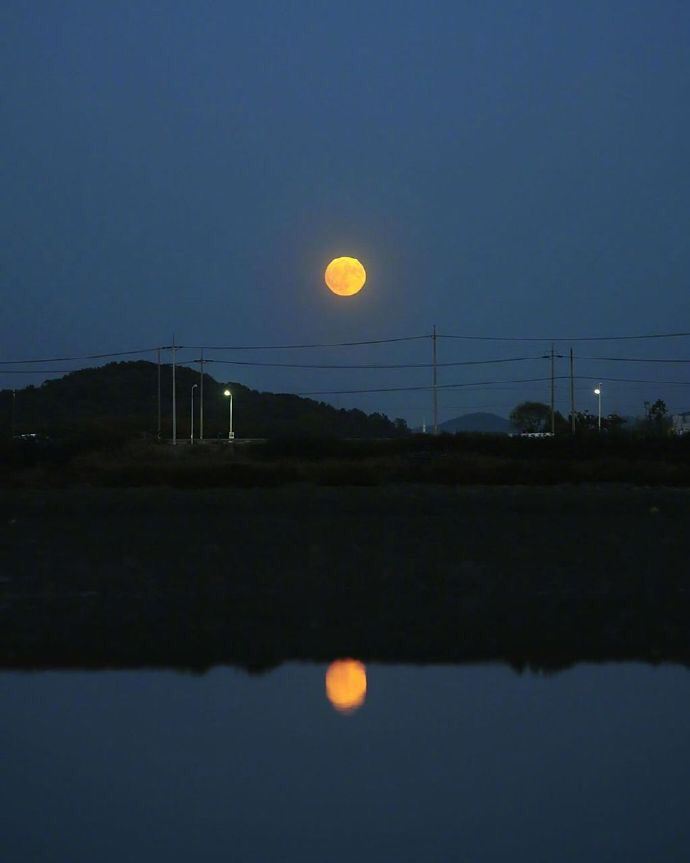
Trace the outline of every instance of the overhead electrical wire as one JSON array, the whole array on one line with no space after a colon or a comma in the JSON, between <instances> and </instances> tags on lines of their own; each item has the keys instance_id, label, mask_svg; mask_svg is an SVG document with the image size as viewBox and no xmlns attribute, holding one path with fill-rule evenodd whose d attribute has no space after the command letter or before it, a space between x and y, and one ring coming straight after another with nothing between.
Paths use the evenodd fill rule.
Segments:
<instances>
[{"instance_id":1,"label":"overhead electrical wire","mask_svg":"<svg viewBox=\"0 0 690 863\"><path fill-rule=\"evenodd\" d=\"M658 363L683 364L690 363L690 359L686 358L649 358L609 357L584 356L580 356L575 358L581 360L588 360L620 362Z\"/></svg>"},{"instance_id":2,"label":"overhead electrical wire","mask_svg":"<svg viewBox=\"0 0 690 863\"><path fill-rule=\"evenodd\" d=\"M208 357L203 360L205 364L224 364L237 366L316 369L370 369L375 370L425 368L433 368L434 363L364 364L317 364L272 362L245 360L227 360ZM0 360L0 366L33 364L43 362L64 362L85 359L97 359L146 353L158 350L155 348L138 351L132 351L76 357L60 357L49 359ZM690 358L660 358L585 356L580 355L575 358L579 361L626 362L637 363L690 364ZM495 364L545 359L549 359L549 354L544 355L441 362L436 363L436 368ZM0 373L33 374L47 374L68 373L78 369L47 369L25 370L0 368ZM187 366L199 363L201 358L191 360L177 361L178 366ZM554 358L563 359L565 355L557 354ZM169 366L169 362L163 364Z\"/></svg>"},{"instance_id":3,"label":"overhead electrical wire","mask_svg":"<svg viewBox=\"0 0 690 863\"><path fill-rule=\"evenodd\" d=\"M4 374L8 375L15 374L21 374L25 375L36 374L58 374L65 375L83 370L79 369L73 369L75 370L63 369L58 370L52 369L0 369L0 374Z\"/></svg>"},{"instance_id":4,"label":"overhead electrical wire","mask_svg":"<svg viewBox=\"0 0 690 863\"><path fill-rule=\"evenodd\" d=\"M415 391L424 391L461 388L476 386L486 386L495 384L514 383L528 383L550 381L551 377L545 377L541 378L519 379L495 381L485 381L466 383L442 384L435 387L430 385L392 387L342 390L326 390L305 392L301 392L294 394L300 396L325 395L337 395L386 392ZM568 376L555 376L554 380L566 379Z\"/></svg>"},{"instance_id":5,"label":"overhead electrical wire","mask_svg":"<svg viewBox=\"0 0 690 863\"><path fill-rule=\"evenodd\" d=\"M266 367L308 369L383 369L434 368L434 363L429 362L421 363L381 364L377 363L355 364L325 364L273 362L246 360L230 360L214 358L203 358L205 365L210 363L254 367ZM477 360L439 362L435 363L436 368L480 365L548 359L550 354L541 354L534 356L526 356ZM638 358L577 356L577 360L584 360L686 364L690 362L689 358ZM177 365L192 365L202 362L201 357L193 360L180 361ZM567 357L562 354L558 354L553 357L560 360Z\"/></svg>"},{"instance_id":6,"label":"overhead electrical wire","mask_svg":"<svg viewBox=\"0 0 690 863\"><path fill-rule=\"evenodd\" d=\"M249 345L161 345L135 350L83 355L77 355L42 358L28 358L9 360L0 360L0 365L15 365L104 359L145 354L157 351L186 350L223 350L234 351L249 350L284 350L347 347L397 343L433 339L434 335L428 333L419 335L374 339L337 342ZM657 339L686 337L690 336L690 331L607 336L548 337L506 336L483 336L463 334L439 333L434 336L438 339L474 340L483 341L516 341L545 343L552 342L608 341Z\"/></svg>"},{"instance_id":7,"label":"overhead electrical wire","mask_svg":"<svg viewBox=\"0 0 690 863\"><path fill-rule=\"evenodd\" d=\"M587 376L579 375L574 378L576 379L598 381L618 382L629 383L637 383L661 385L690 385L690 380L686 381L657 380L641 379L635 379L619 378L600 376Z\"/></svg>"},{"instance_id":8,"label":"overhead electrical wire","mask_svg":"<svg viewBox=\"0 0 690 863\"><path fill-rule=\"evenodd\" d=\"M284 368L332 370L336 369L353 370L393 370L398 369L433 368L433 363L384 364L301 364L224 360L209 358L204 360L205 365L211 363L255 367L280 367ZM437 363L437 368L450 367L461 367L497 364L545 359L543 356L532 356ZM607 380L617 382L671 384L687 385L690 381L657 381L645 379L612 378L599 375L595 376L575 375L576 378L591 380ZM18 369L0 368L0 374L68 374L82 371L79 369ZM688 359L657 359L647 360L640 358L578 357L579 360L676 363L689 363ZM178 366L191 366L199 363L200 359L177 362ZM346 392L362 392L365 390L354 390ZM34 362L26 359L25 363ZM507 384L515 381L506 381Z\"/></svg>"},{"instance_id":9,"label":"overhead electrical wire","mask_svg":"<svg viewBox=\"0 0 690 863\"><path fill-rule=\"evenodd\" d=\"M383 344L421 340L432 338L428 333L422 335L342 342L265 345L227 345L223 346L205 345L191 345L175 346L179 349L210 350L277 350L300 349L325 348Z\"/></svg>"},{"instance_id":10,"label":"overhead electrical wire","mask_svg":"<svg viewBox=\"0 0 690 863\"><path fill-rule=\"evenodd\" d=\"M62 362L101 359L123 356L129 356L154 352L158 350L164 350L165 348L154 347L145 349L110 353L74 356L53 357L49 358L9 360L0 360L0 365L14 365L43 363Z\"/></svg>"},{"instance_id":11,"label":"overhead electrical wire","mask_svg":"<svg viewBox=\"0 0 690 863\"><path fill-rule=\"evenodd\" d=\"M309 364L232 360L223 360L212 358L204 358L203 363L216 363L240 366L293 368L308 369L362 369L367 370L390 369L434 368L434 363L373 364ZM542 359L541 355L540 356L518 357L478 360L461 361L437 363L436 368L447 367L481 365ZM182 361L177 365L189 365L200 363L201 359Z\"/></svg>"},{"instance_id":12,"label":"overhead electrical wire","mask_svg":"<svg viewBox=\"0 0 690 863\"><path fill-rule=\"evenodd\" d=\"M492 341L523 341L545 343L556 342L604 341L658 339L667 338L690 337L690 331L628 335L560 337L484 336L460 334L438 333L434 336L438 339L450 339ZM420 335L380 339L333 342L293 344L255 345L227 345L223 346L203 345L184 345L177 348L216 350L263 350L324 348L382 344L430 339L434 338L432 332Z\"/></svg>"},{"instance_id":13,"label":"overhead electrical wire","mask_svg":"<svg viewBox=\"0 0 690 863\"><path fill-rule=\"evenodd\" d=\"M690 332L673 332L671 333L658 333L634 335L600 336L558 337L524 337L480 336L461 334L436 334L436 338L489 341L512 341L555 342L607 341L630 340L639 340L686 337L690 336Z\"/></svg>"},{"instance_id":14,"label":"overhead electrical wire","mask_svg":"<svg viewBox=\"0 0 690 863\"><path fill-rule=\"evenodd\" d=\"M552 380L551 376L539 378L468 382L448 384L440 384L435 387L430 385L376 388L341 390L325 390L295 393L300 396L327 395L342 395L387 392L414 391L425 391L461 388L498 385L548 382ZM690 381L662 381L612 378L601 376L579 376L574 376L574 380L583 380L632 383L645 383L657 385L690 385ZM570 375L558 375L553 377L553 380L570 380Z\"/></svg>"}]
</instances>

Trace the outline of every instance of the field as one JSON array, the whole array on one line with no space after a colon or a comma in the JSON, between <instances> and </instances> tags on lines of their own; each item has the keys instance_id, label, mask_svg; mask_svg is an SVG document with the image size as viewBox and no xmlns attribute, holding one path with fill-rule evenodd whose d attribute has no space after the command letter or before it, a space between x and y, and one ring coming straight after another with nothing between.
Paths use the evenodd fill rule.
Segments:
<instances>
[{"instance_id":1,"label":"field","mask_svg":"<svg viewBox=\"0 0 690 863\"><path fill-rule=\"evenodd\" d=\"M640 659L690 661L690 490L622 485L451 487L407 484L368 488L330 488L301 484L269 489L174 490L157 488L5 491L0 494L0 650L5 667L164 666L201 669L222 661L259 669L290 659L325 659L340 655L403 661L501 660L553 669L582 659Z\"/></svg>"},{"instance_id":2,"label":"field","mask_svg":"<svg viewBox=\"0 0 690 863\"><path fill-rule=\"evenodd\" d=\"M380 486L399 483L462 485L540 485L570 483L614 483L690 487L690 436L646 438L629 435L560 437L550 440L534 440L498 436L465 434L437 436L419 435L396 439L370 440L314 439L280 439L229 446L217 441L191 447L187 441L175 447L163 443L106 438L95 442L90 436L0 446L0 487L21 489L97 487L120 488L160 486L183 489L275 487L303 483L325 486Z\"/></svg>"}]
</instances>

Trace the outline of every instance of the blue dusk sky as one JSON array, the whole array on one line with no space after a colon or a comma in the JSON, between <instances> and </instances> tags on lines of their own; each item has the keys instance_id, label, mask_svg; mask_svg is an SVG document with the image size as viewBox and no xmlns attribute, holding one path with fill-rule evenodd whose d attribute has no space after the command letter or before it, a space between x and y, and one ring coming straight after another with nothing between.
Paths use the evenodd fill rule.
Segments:
<instances>
[{"instance_id":1,"label":"blue dusk sky","mask_svg":"<svg viewBox=\"0 0 690 863\"><path fill-rule=\"evenodd\" d=\"M586 357L690 358L690 339L570 343L568 337L690 331L690 2L601 0L572 2L351 0L344 2L164 0L59 2L5 0L2 13L2 302L0 360L124 351L178 342L189 345L252 345L348 341L428 334L435 323L441 334L535 337L536 343L439 339L439 362L537 356L509 364L441 368L440 384L500 381L440 393L441 420L477 409L506 414L520 398L547 398L547 382L513 383L549 374L541 356L555 338L557 353L577 352L577 406L595 409L591 378L636 379L604 382L607 409L639 414L643 400L664 397L672 410L690 410L689 365L611 362ZM217 366L210 374L269 391L311 392L428 385L430 369L315 369ZM237 358L290 363L429 363L429 339L374 346L304 351L242 352ZM402 416L414 425L430 419L430 393L425 390L321 396L333 404ZM368 271L367 286L355 297L334 297L323 284L324 266L339 254L359 257ZM0 387L40 384L41 377L3 372ZM557 406L567 412L567 381L557 381ZM557 375L567 374L566 360L558 360Z\"/></svg>"}]
</instances>

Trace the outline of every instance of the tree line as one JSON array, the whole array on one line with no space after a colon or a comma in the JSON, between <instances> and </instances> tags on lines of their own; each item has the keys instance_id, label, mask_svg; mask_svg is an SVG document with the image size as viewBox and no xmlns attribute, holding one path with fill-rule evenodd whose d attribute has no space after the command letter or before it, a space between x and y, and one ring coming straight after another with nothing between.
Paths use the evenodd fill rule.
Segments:
<instances>
[{"instance_id":1,"label":"tree line","mask_svg":"<svg viewBox=\"0 0 690 863\"><path fill-rule=\"evenodd\" d=\"M665 402L661 398L653 402L645 402L645 417L631 421L615 412L601 417L601 431L612 433L628 432L656 436L665 436L671 433L672 421ZM551 429L551 408L544 403L533 401L526 401L517 405L510 413L510 419L517 431L524 433L549 433ZM573 421L573 415L564 416L560 411L554 411L553 418L554 430L556 434L572 433L574 425L575 434L585 434L599 431L599 416L586 411L575 412Z\"/></svg>"}]
</instances>

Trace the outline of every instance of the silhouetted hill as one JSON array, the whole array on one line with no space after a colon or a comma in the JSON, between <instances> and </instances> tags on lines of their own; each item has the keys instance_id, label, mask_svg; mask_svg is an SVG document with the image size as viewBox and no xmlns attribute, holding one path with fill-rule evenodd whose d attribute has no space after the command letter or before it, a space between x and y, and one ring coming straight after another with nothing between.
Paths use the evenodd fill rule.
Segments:
<instances>
[{"instance_id":1,"label":"silhouetted hill","mask_svg":"<svg viewBox=\"0 0 690 863\"><path fill-rule=\"evenodd\" d=\"M485 433L508 433L514 430L510 421L493 413L479 412L463 415L439 424L440 431L451 433L462 432Z\"/></svg>"},{"instance_id":2,"label":"silhouetted hill","mask_svg":"<svg viewBox=\"0 0 690 863\"><path fill-rule=\"evenodd\" d=\"M33 432L49 434L75 430L90 430L100 435L145 433L155 435L157 428L157 365L146 361L111 363L103 366L71 372L62 377L16 391L15 412L15 434ZM228 400L222 393L228 385L233 392L234 428L237 437L276 437L283 436L375 438L397 437L408 433L404 421L392 421L380 413L366 414L358 409L346 410L295 395L260 392L236 383L219 383L207 373L204 377L204 432L206 438L228 435ZM176 374L177 429L179 439L189 435L191 386L200 382L199 371L178 365ZM172 369L168 366L161 366L161 391L162 437L170 437L172 426ZM13 395L9 389L0 392L0 432L9 435ZM196 389L195 429L198 433L198 389Z\"/></svg>"}]
</instances>

